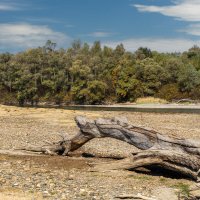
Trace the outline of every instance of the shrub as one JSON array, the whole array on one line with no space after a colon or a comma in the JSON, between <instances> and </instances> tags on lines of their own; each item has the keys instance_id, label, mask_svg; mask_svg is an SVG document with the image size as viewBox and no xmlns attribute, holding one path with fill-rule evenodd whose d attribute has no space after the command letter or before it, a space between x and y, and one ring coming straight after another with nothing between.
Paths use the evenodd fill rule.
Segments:
<instances>
[{"instance_id":1,"label":"shrub","mask_svg":"<svg viewBox=\"0 0 200 200\"><path fill-rule=\"evenodd\" d=\"M191 91L190 95L192 99L199 100L200 102L200 86L199 86L195 88Z\"/></svg>"},{"instance_id":2,"label":"shrub","mask_svg":"<svg viewBox=\"0 0 200 200\"><path fill-rule=\"evenodd\" d=\"M156 96L160 98L164 99L168 101L171 101L175 99L179 99L188 98L188 94L187 93L183 93L179 91L179 88L177 84L168 84L166 85L165 85L161 88Z\"/></svg>"}]
</instances>

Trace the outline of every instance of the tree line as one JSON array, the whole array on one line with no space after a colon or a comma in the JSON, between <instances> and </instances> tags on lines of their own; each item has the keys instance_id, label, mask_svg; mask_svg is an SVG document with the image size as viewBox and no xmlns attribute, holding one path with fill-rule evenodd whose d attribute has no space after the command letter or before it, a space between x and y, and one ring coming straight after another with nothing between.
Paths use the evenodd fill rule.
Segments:
<instances>
[{"instance_id":1,"label":"tree line","mask_svg":"<svg viewBox=\"0 0 200 200\"><path fill-rule=\"evenodd\" d=\"M134 52L126 51L122 44L118 45L115 49L106 46L102 47L100 42L96 41L90 46L86 43L83 44L79 41L74 41L69 49L56 49L56 44L48 40L45 46L27 50L16 54L4 53L0 54L0 103L24 105L26 103L35 105L41 102L49 102L59 104L63 103L70 104L100 104L122 102L134 102L137 98L150 96L162 98L170 101L183 98L200 99L200 49L197 45L185 52L181 53L161 53L142 47Z\"/></svg>"}]
</instances>

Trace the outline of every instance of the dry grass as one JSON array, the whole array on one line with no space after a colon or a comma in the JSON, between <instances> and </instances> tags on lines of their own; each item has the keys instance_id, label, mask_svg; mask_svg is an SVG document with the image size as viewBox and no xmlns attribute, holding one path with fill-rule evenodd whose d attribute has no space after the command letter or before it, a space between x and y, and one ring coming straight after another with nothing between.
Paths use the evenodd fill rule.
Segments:
<instances>
[{"instance_id":1,"label":"dry grass","mask_svg":"<svg viewBox=\"0 0 200 200\"><path fill-rule=\"evenodd\" d=\"M145 97L143 98L138 98L136 101L137 104L164 104L168 103L166 100L158 98L150 97Z\"/></svg>"}]
</instances>

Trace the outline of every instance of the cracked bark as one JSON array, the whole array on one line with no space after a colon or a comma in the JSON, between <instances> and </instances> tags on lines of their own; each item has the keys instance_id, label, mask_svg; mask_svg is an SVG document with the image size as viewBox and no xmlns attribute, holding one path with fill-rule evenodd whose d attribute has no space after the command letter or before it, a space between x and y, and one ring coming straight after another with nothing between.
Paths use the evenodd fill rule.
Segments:
<instances>
[{"instance_id":1,"label":"cracked bark","mask_svg":"<svg viewBox=\"0 0 200 200\"><path fill-rule=\"evenodd\" d=\"M153 130L150 130L134 126L128 123L128 121L124 118L118 118L108 119L100 118L96 120L90 120L85 117L81 116L77 116L75 119L76 123L80 130L76 136L69 140L64 139L58 142L51 145L46 145L40 148L35 148L39 152L55 155L68 155L68 153L76 150L92 139L95 138L103 138L108 137L123 141L132 145L140 149L140 152L134 153L128 158L110 163L106 164L99 165L95 167L97 170L101 168L105 170L120 169L132 169L140 167L155 165L177 172L184 174L196 180L198 180L200 169L200 140L181 139L167 136ZM26 147L26 150L34 150L34 148L30 149Z\"/></svg>"}]
</instances>

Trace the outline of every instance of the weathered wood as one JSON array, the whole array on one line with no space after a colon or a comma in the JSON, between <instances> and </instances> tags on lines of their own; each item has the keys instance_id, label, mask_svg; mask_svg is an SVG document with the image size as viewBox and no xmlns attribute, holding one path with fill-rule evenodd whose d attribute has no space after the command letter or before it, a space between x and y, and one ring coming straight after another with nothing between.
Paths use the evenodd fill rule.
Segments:
<instances>
[{"instance_id":1,"label":"weathered wood","mask_svg":"<svg viewBox=\"0 0 200 200\"><path fill-rule=\"evenodd\" d=\"M134 126L128 123L127 118L122 118L104 119L100 118L96 120L90 120L85 117L81 116L77 116L75 120L80 130L76 136L69 140L64 139L52 145L48 145L41 147L41 152L54 155L55 154L64 155L68 155L68 153L74 151L82 146L89 141L94 138L103 138L108 137L123 141L132 145L143 151L134 154L129 158L123 160L117 161L112 164L99 166L100 167L105 170L112 169L132 169L144 166L157 165L162 167L168 169L184 174L198 181L199 172L200 168L200 141L187 139L180 139L163 135L158 132Z\"/></svg>"}]
</instances>

